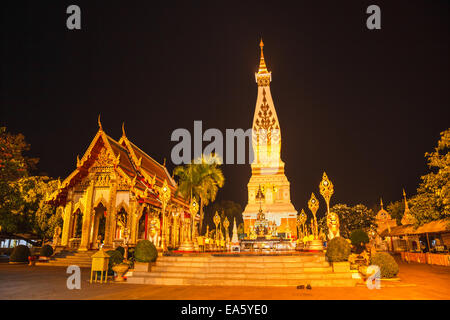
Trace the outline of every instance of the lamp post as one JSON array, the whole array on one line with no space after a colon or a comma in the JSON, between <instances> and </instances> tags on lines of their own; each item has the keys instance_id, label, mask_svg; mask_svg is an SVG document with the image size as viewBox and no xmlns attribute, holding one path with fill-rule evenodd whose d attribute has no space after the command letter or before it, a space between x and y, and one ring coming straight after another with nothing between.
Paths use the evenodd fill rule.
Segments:
<instances>
[{"instance_id":1,"label":"lamp post","mask_svg":"<svg viewBox=\"0 0 450 320\"><path fill-rule=\"evenodd\" d=\"M312 230L311 230L314 236L314 240L310 241L308 247L309 250L319 251L323 250L323 245L322 241L318 239L318 227L316 215L317 211L319 208L319 202L314 194L312 192L310 200L308 202L308 206L310 210L313 214L313 223Z\"/></svg>"},{"instance_id":2,"label":"lamp post","mask_svg":"<svg viewBox=\"0 0 450 320\"><path fill-rule=\"evenodd\" d=\"M228 219L227 218L226 216L225 219L223 223L223 225L226 231L226 242L229 243L229 229L228 229L230 224Z\"/></svg>"},{"instance_id":3,"label":"lamp post","mask_svg":"<svg viewBox=\"0 0 450 320\"><path fill-rule=\"evenodd\" d=\"M160 188L159 193L159 199L161 200L162 204L162 216L163 220L162 241L162 246L163 252L167 251L167 245L166 241L167 233L167 221L166 212L167 205L171 197L171 192L168 186L167 180L165 179L162 187Z\"/></svg>"},{"instance_id":4,"label":"lamp post","mask_svg":"<svg viewBox=\"0 0 450 320\"><path fill-rule=\"evenodd\" d=\"M327 205L327 214L331 213L330 212L330 206L329 208L330 199L334 192L334 187L332 183L328 178L325 172L324 171L322 180L319 185L319 189L322 196L325 200Z\"/></svg>"},{"instance_id":5,"label":"lamp post","mask_svg":"<svg viewBox=\"0 0 450 320\"><path fill-rule=\"evenodd\" d=\"M217 211L216 212L214 216L213 221L215 225L216 229L215 230L215 244L217 247L218 233L218 228L217 230L219 223L220 225L220 217Z\"/></svg>"},{"instance_id":6,"label":"lamp post","mask_svg":"<svg viewBox=\"0 0 450 320\"><path fill-rule=\"evenodd\" d=\"M312 230L312 231L314 235L314 239L317 239L318 237L318 232L317 227L318 229L317 222L316 213L319 208L319 202L313 192L310 199L308 202L308 206L313 215L314 221L314 230Z\"/></svg>"}]
</instances>

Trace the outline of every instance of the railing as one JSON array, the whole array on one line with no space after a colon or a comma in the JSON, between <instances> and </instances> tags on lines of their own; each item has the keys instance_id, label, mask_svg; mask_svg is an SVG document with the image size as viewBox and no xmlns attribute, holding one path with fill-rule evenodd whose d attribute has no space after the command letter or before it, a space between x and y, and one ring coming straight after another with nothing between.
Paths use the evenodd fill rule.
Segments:
<instances>
[{"instance_id":1,"label":"railing","mask_svg":"<svg viewBox=\"0 0 450 320\"><path fill-rule=\"evenodd\" d=\"M401 254L402 261L423 263L435 265L450 266L450 254L444 254L422 253L400 252L402 253Z\"/></svg>"}]
</instances>

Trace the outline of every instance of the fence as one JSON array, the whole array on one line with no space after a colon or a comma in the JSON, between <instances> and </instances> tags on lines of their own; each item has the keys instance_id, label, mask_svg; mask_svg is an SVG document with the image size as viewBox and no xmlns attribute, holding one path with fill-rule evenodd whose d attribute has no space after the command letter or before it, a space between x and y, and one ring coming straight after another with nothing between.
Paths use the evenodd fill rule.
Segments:
<instances>
[{"instance_id":1,"label":"fence","mask_svg":"<svg viewBox=\"0 0 450 320\"><path fill-rule=\"evenodd\" d=\"M422 253L400 252L402 253L401 254L402 261L424 263L436 265L450 266L450 255L448 254L444 254Z\"/></svg>"}]
</instances>

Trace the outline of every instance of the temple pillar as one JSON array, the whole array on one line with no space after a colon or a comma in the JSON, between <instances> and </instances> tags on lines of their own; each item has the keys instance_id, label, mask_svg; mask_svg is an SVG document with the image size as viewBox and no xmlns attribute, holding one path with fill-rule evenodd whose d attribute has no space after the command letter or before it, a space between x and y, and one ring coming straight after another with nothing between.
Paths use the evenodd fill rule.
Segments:
<instances>
[{"instance_id":1,"label":"temple pillar","mask_svg":"<svg viewBox=\"0 0 450 320\"><path fill-rule=\"evenodd\" d=\"M116 211L116 202L117 188L117 184L115 180L111 180L110 190L109 195L109 199L106 218L105 223L105 237L104 241L103 248L108 249L112 249L113 247L114 226Z\"/></svg>"},{"instance_id":2,"label":"temple pillar","mask_svg":"<svg viewBox=\"0 0 450 320\"><path fill-rule=\"evenodd\" d=\"M93 208L92 208L94 188L94 180L91 180L88 187L86 191L85 200L85 212L83 212L83 218L82 233L80 246L78 250L81 251L87 251L89 248L89 244L91 228L92 212Z\"/></svg>"},{"instance_id":3,"label":"temple pillar","mask_svg":"<svg viewBox=\"0 0 450 320\"><path fill-rule=\"evenodd\" d=\"M143 212L143 205L139 204L135 199L134 201L130 202L130 210L128 222L130 232L129 235L130 235L129 240L129 245L133 245L136 244L137 240L137 233L140 215L139 217L139 212Z\"/></svg>"},{"instance_id":4,"label":"temple pillar","mask_svg":"<svg viewBox=\"0 0 450 320\"><path fill-rule=\"evenodd\" d=\"M63 228L61 238L61 246L67 247L69 243L70 231L71 217L72 219L72 212L73 204L72 200L68 200L64 209L63 222Z\"/></svg>"}]
</instances>

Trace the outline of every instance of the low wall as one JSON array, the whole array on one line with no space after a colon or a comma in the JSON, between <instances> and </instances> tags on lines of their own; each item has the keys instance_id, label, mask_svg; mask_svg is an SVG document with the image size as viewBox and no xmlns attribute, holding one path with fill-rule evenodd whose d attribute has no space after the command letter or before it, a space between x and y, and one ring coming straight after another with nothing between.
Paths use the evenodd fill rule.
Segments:
<instances>
[{"instance_id":1,"label":"low wall","mask_svg":"<svg viewBox=\"0 0 450 320\"><path fill-rule=\"evenodd\" d=\"M402 261L424 263L436 265L450 266L450 255L448 254L444 254L422 253L400 252L402 253L401 254Z\"/></svg>"}]
</instances>

